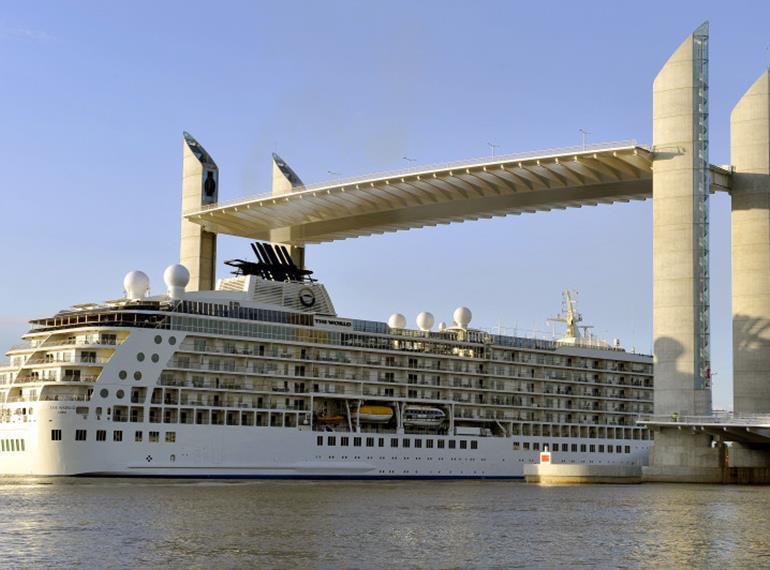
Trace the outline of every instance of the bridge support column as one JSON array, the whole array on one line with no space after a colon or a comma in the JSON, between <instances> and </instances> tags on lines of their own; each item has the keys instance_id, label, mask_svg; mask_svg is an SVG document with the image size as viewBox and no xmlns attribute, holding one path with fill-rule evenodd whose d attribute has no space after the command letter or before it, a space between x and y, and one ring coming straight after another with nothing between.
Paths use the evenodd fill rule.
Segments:
<instances>
[{"instance_id":1,"label":"bridge support column","mask_svg":"<svg viewBox=\"0 0 770 570\"><path fill-rule=\"evenodd\" d=\"M731 161L735 168L733 175L731 221L732 245L733 376L734 410L737 416L770 412L770 70L766 70L738 102L731 114Z\"/></svg>"},{"instance_id":2,"label":"bridge support column","mask_svg":"<svg viewBox=\"0 0 770 570\"><path fill-rule=\"evenodd\" d=\"M711 413L709 334L708 245L708 176L709 168L707 148L707 56L708 26L706 22L684 41L665 64L655 79L653 86L653 320L655 381L654 406L656 415L699 415Z\"/></svg>"},{"instance_id":3,"label":"bridge support column","mask_svg":"<svg viewBox=\"0 0 770 570\"><path fill-rule=\"evenodd\" d=\"M708 152L708 79L708 24L705 23L686 39L668 60L655 79L653 89L653 323L654 349L654 414L672 419L681 417L711 414L709 333L708 218L709 171ZM643 481L720 482L722 478L722 449L712 446L712 436L685 429L655 426L655 439L650 466L643 468Z\"/></svg>"},{"instance_id":4,"label":"bridge support column","mask_svg":"<svg viewBox=\"0 0 770 570\"><path fill-rule=\"evenodd\" d=\"M303 182L281 157L273 152L272 194L276 196L289 193L297 186L302 186ZM301 269L306 269L305 250L305 246L300 246L292 245L286 242L291 240L293 233L293 228L288 227L270 231L270 241L274 243L280 243L284 244L296 265Z\"/></svg>"},{"instance_id":5,"label":"bridge support column","mask_svg":"<svg viewBox=\"0 0 770 570\"><path fill-rule=\"evenodd\" d=\"M190 280L187 291L213 290L215 285L216 255L216 234L204 230L202 226L191 222L184 218L185 211L198 210L202 206L218 203L218 169L212 158L192 136L185 132L183 146L182 213L180 233L180 263L190 271Z\"/></svg>"}]
</instances>

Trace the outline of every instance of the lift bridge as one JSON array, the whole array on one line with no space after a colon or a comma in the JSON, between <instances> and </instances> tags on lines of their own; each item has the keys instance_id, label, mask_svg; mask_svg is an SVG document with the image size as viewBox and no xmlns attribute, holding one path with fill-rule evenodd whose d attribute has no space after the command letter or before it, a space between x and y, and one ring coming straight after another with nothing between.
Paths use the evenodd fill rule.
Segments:
<instances>
[{"instance_id":1,"label":"lift bridge","mask_svg":"<svg viewBox=\"0 0 770 570\"><path fill-rule=\"evenodd\" d=\"M653 146L641 145L632 140L491 157L409 169L307 186L281 158L273 154L273 184L269 194L228 202L218 200L218 169L212 158L191 135L184 133L181 262L191 270L191 288L213 289L217 233L282 244L276 254L296 261L296 270L304 270L304 251L308 245L456 222L593 205L653 198L653 323L655 376L654 415L639 420L656 431L652 461L645 473L647 480L725 481L725 442L730 441L732 468L744 469L750 478L764 472L770 481L770 148L770 72L766 69L735 106L731 115L731 165L719 167L708 162L709 128L708 23L691 33L666 62L653 82ZM711 388L708 250L709 231L708 198L714 192L727 192L731 198L734 415L716 417L712 411Z\"/></svg>"}]
</instances>

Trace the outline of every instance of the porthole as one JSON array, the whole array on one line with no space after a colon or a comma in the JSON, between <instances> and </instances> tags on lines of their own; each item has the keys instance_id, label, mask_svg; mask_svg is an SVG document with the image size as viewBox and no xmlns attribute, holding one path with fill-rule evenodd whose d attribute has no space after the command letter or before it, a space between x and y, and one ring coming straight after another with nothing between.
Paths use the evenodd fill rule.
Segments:
<instances>
[{"instance_id":1,"label":"porthole","mask_svg":"<svg viewBox=\"0 0 770 570\"><path fill-rule=\"evenodd\" d=\"M125 370L121 370L118 375L121 380L125 380L127 377L127 373Z\"/></svg>"},{"instance_id":2,"label":"porthole","mask_svg":"<svg viewBox=\"0 0 770 570\"><path fill-rule=\"evenodd\" d=\"M103 388L103 389L100 390L100 396L103 398L107 398L109 394L109 392L108 390Z\"/></svg>"},{"instance_id":3,"label":"porthole","mask_svg":"<svg viewBox=\"0 0 770 570\"><path fill-rule=\"evenodd\" d=\"M156 354L152 354L151 359L153 363L158 363L159 361L159 355L155 353Z\"/></svg>"},{"instance_id":4,"label":"porthole","mask_svg":"<svg viewBox=\"0 0 770 570\"><path fill-rule=\"evenodd\" d=\"M162 342L162 338L160 335L156 335L154 339L155 344L161 344Z\"/></svg>"},{"instance_id":5,"label":"porthole","mask_svg":"<svg viewBox=\"0 0 770 570\"><path fill-rule=\"evenodd\" d=\"M176 344L177 340L174 336L171 336L168 341L171 346L172 344L172 346Z\"/></svg>"},{"instance_id":6,"label":"porthole","mask_svg":"<svg viewBox=\"0 0 770 570\"><path fill-rule=\"evenodd\" d=\"M145 354L141 352L137 354L137 359L139 362L143 362L145 359Z\"/></svg>"},{"instance_id":7,"label":"porthole","mask_svg":"<svg viewBox=\"0 0 770 570\"><path fill-rule=\"evenodd\" d=\"M117 398L119 399L123 399L125 394L123 390L117 390L116 395Z\"/></svg>"},{"instance_id":8,"label":"porthole","mask_svg":"<svg viewBox=\"0 0 770 570\"><path fill-rule=\"evenodd\" d=\"M134 380L138 381L142 379L142 375L141 372L137 371L133 374Z\"/></svg>"}]
</instances>

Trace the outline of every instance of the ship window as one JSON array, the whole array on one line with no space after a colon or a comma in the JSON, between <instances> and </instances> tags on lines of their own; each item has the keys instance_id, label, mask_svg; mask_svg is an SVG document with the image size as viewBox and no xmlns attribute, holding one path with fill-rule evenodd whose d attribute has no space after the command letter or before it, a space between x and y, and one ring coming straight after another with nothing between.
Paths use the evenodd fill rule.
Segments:
<instances>
[{"instance_id":1,"label":"ship window","mask_svg":"<svg viewBox=\"0 0 770 570\"><path fill-rule=\"evenodd\" d=\"M613 446L611 445L607 445L606 453L613 453Z\"/></svg>"},{"instance_id":2,"label":"ship window","mask_svg":"<svg viewBox=\"0 0 770 570\"><path fill-rule=\"evenodd\" d=\"M135 431L135 442L142 442L143 438L143 432L141 431Z\"/></svg>"},{"instance_id":3,"label":"ship window","mask_svg":"<svg viewBox=\"0 0 770 570\"><path fill-rule=\"evenodd\" d=\"M582 452L586 452L586 444L581 444L580 447L580 451Z\"/></svg>"},{"instance_id":4,"label":"ship window","mask_svg":"<svg viewBox=\"0 0 770 570\"><path fill-rule=\"evenodd\" d=\"M323 444L323 436L319 435L318 437L317 435L317 446L322 446Z\"/></svg>"},{"instance_id":5,"label":"ship window","mask_svg":"<svg viewBox=\"0 0 770 570\"><path fill-rule=\"evenodd\" d=\"M137 359L139 362L143 362L145 359L145 354L141 352L137 354Z\"/></svg>"},{"instance_id":6,"label":"ship window","mask_svg":"<svg viewBox=\"0 0 770 570\"><path fill-rule=\"evenodd\" d=\"M390 447L395 448L399 447L398 446L398 438L391 438Z\"/></svg>"},{"instance_id":7,"label":"ship window","mask_svg":"<svg viewBox=\"0 0 770 570\"><path fill-rule=\"evenodd\" d=\"M595 444L591 444L590 446L589 444L589 452L595 452L596 450L596 446Z\"/></svg>"},{"instance_id":8,"label":"ship window","mask_svg":"<svg viewBox=\"0 0 770 570\"><path fill-rule=\"evenodd\" d=\"M100 390L100 396L103 398L107 398L109 394L109 391L106 389L104 388Z\"/></svg>"},{"instance_id":9,"label":"ship window","mask_svg":"<svg viewBox=\"0 0 770 570\"><path fill-rule=\"evenodd\" d=\"M415 443L414 447L417 448L422 448L422 440L420 439L416 439L414 443Z\"/></svg>"},{"instance_id":10,"label":"ship window","mask_svg":"<svg viewBox=\"0 0 770 570\"><path fill-rule=\"evenodd\" d=\"M366 440L366 446L369 447L374 447L374 438L372 437L367 437Z\"/></svg>"},{"instance_id":11,"label":"ship window","mask_svg":"<svg viewBox=\"0 0 770 570\"><path fill-rule=\"evenodd\" d=\"M448 443L450 449L455 449L456 445L456 441L454 440L450 440Z\"/></svg>"},{"instance_id":12,"label":"ship window","mask_svg":"<svg viewBox=\"0 0 770 570\"><path fill-rule=\"evenodd\" d=\"M514 441L512 444L512 450L518 450L520 447L520 442L518 441Z\"/></svg>"},{"instance_id":13,"label":"ship window","mask_svg":"<svg viewBox=\"0 0 770 570\"><path fill-rule=\"evenodd\" d=\"M383 437L379 437L381 438L378 438L378 447L384 447L385 445L385 440Z\"/></svg>"},{"instance_id":14,"label":"ship window","mask_svg":"<svg viewBox=\"0 0 770 570\"><path fill-rule=\"evenodd\" d=\"M353 440L353 446L355 447L359 447L361 446L362 438L360 437L354 437Z\"/></svg>"},{"instance_id":15,"label":"ship window","mask_svg":"<svg viewBox=\"0 0 770 570\"><path fill-rule=\"evenodd\" d=\"M523 449L528 450L530 449L530 445L529 442L524 442L523 445Z\"/></svg>"},{"instance_id":16,"label":"ship window","mask_svg":"<svg viewBox=\"0 0 770 570\"><path fill-rule=\"evenodd\" d=\"M554 443L552 446L552 451L557 452L555 451L559 451L559 445L558 443Z\"/></svg>"},{"instance_id":17,"label":"ship window","mask_svg":"<svg viewBox=\"0 0 770 570\"><path fill-rule=\"evenodd\" d=\"M443 440L438 440L437 443L437 447L440 449L444 449L445 447L445 441Z\"/></svg>"},{"instance_id":18,"label":"ship window","mask_svg":"<svg viewBox=\"0 0 770 570\"><path fill-rule=\"evenodd\" d=\"M166 432L165 435L165 442L170 443L175 443L176 441L176 432Z\"/></svg>"},{"instance_id":19,"label":"ship window","mask_svg":"<svg viewBox=\"0 0 770 570\"><path fill-rule=\"evenodd\" d=\"M601 453L603 453L605 450L605 446L602 444L601 443L598 447L598 451Z\"/></svg>"},{"instance_id":20,"label":"ship window","mask_svg":"<svg viewBox=\"0 0 770 570\"><path fill-rule=\"evenodd\" d=\"M159 432L157 431L151 431L149 432L148 441L151 442L159 442Z\"/></svg>"},{"instance_id":21,"label":"ship window","mask_svg":"<svg viewBox=\"0 0 770 570\"><path fill-rule=\"evenodd\" d=\"M62 437L62 430L58 429L55 429L51 430L51 440L54 441L61 441Z\"/></svg>"},{"instance_id":22,"label":"ship window","mask_svg":"<svg viewBox=\"0 0 770 570\"><path fill-rule=\"evenodd\" d=\"M432 449L434 445L434 441L431 439L427 439L426 441L425 439L426 448L431 449Z\"/></svg>"},{"instance_id":23,"label":"ship window","mask_svg":"<svg viewBox=\"0 0 770 570\"><path fill-rule=\"evenodd\" d=\"M406 437L403 441L402 446L404 448L409 448L411 444L411 440L410 440L407 438Z\"/></svg>"},{"instance_id":24,"label":"ship window","mask_svg":"<svg viewBox=\"0 0 770 570\"><path fill-rule=\"evenodd\" d=\"M460 449L467 449L467 441L465 440L461 440L460 443Z\"/></svg>"},{"instance_id":25,"label":"ship window","mask_svg":"<svg viewBox=\"0 0 770 570\"><path fill-rule=\"evenodd\" d=\"M622 451L622 446L619 445L615 447L617 448L615 449L616 453L621 453Z\"/></svg>"},{"instance_id":26,"label":"ship window","mask_svg":"<svg viewBox=\"0 0 770 570\"><path fill-rule=\"evenodd\" d=\"M106 441L106 430L97 430L96 435L96 441Z\"/></svg>"},{"instance_id":27,"label":"ship window","mask_svg":"<svg viewBox=\"0 0 770 570\"><path fill-rule=\"evenodd\" d=\"M631 449L630 446L625 446L624 450L626 454L627 453L631 453Z\"/></svg>"},{"instance_id":28,"label":"ship window","mask_svg":"<svg viewBox=\"0 0 770 570\"><path fill-rule=\"evenodd\" d=\"M327 442L329 446L335 446L336 444L336 437L334 436L329 436Z\"/></svg>"},{"instance_id":29,"label":"ship window","mask_svg":"<svg viewBox=\"0 0 770 570\"><path fill-rule=\"evenodd\" d=\"M478 449L478 442L474 440L472 440L471 443L471 449Z\"/></svg>"},{"instance_id":30,"label":"ship window","mask_svg":"<svg viewBox=\"0 0 770 570\"><path fill-rule=\"evenodd\" d=\"M538 450L540 449L540 445L539 442L534 442L532 448L534 450Z\"/></svg>"},{"instance_id":31,"label":"ship window","mask_svg":"<svg viewBox=\"0 0 770 570\"><path fill-rule=\"evenodd\" d=\"M177 337L171 336L168 341L171 346L175 345L177 341L176 338Z\"/></svg>"},{"instance_id":32,"label":"ship window","mask_svg":"<svg viewBox=\"0 0 770 570\"><path fill-rule=\"evenodd\" d=\"M349 437L345 436L344 436L340 438L340 445L343 446L348 446L349 444Z\"/></svg>"},{"instance_id":33,"label":"ship window","mask_svg":"<svg viewBox=\"0 0 770 570\"><path fill-rule=\"evenodd\" d=\"M80 429L76 430L76 435L75 440L78 441L86 441L87 434L86 430L85 430Z\"/></svg>"},{"instance_id":34,"label":"ship window","mask_svg":"<svg viewBox=\"0 0 770 570\"><path fill-rule=\"evenodd\" d=\"M25 441L24 439L20 439L19 442L21 451L25 451Z\"/></svg>"},{"instance_id":35,"label":"ship window","mask_svg":"<svg viewBox=\"0 0 770 570\"><path fill-rule=\"evenodd\" d=\"M6 440L4 439L2 440L0 440L0 450L3 452L7 451L6 450Z\"/></svg>"},{"instance_id":36,"label":"ship window","mask_svg":"<svg viewBox=\"0 0 770 570\"><path fill-rule=\"evenodd\" d=\"M141 372L137 371L133 374L134 380L138 381L142 379L142 375Z\"/></svg>"},{"instance_id":37,"label":"ship window","mask_svg":"<svg viewBox=\"0 0 770 570\"><path fill-rule=\"evenodd\" d=\"M125 380L127 377L127 373L125 370L121 370L118 375L121 380Z\"/></svg>"},{"instance_id":38,"label":"ship window","mask_svg":"<svg viewBox=\"0 0 770 570\"><path fill-rule=\"evenodd\" d=\"M157 344L161 344L162 342L162 338L160 335L156 335L154 338L154 342Z\"/></svg>"},{"instance_id":39,"label":"ship window","mask_svg":"<svg viewBox=\"0 0 770 570\"><path fill-rule=\"evenodd\" d=\"M121 442L123 438L123 432L119 430L115 430L114 432L113 430L113 441L117 442Z\"/></svg>"},{"instance_id":40,"label":"ship window","mask_svg":"<svg viewBox=\"0 0 770 570\"><path fill-rule=\"evenodd\" d=\"M571 450L572 452L576 452L578 451L577 444L572 444L571 446Z\"/></svg>"},{"instance_id":41,"label":"ship window","mask_svg":"<svg viewBox=\"0 0 770 570\"><path fill-rule=\"evenodd\" d=\"M117 390L116 395L117 398L120 399L124 398L125 394L123 390Z\"/></svg>"},{"instance_id":42,"label":"ship window","mask_svg":"<svg viewBox=\"0 0 770 570\"><path fill-rule=\"evenodd\" d=\"M152 353L151 359L153 363L158 363L159 361L159 355L155 353L153 355Z\"/></svg>"}]
</instances>

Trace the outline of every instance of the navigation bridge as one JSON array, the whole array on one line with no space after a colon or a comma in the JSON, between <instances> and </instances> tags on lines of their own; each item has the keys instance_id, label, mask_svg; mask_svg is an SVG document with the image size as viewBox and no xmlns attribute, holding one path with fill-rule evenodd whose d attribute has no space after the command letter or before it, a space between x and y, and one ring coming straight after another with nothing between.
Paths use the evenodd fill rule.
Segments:
<instances>
[{"instance_id":1,"label":"navigation bridge","mask_svg":"<svg viewBox=\"0 0 770 570\"><path fill-rule=\"evenodd\" d=\"M734 467L770 482L770 458L763 425L756 425L756 414L770 414L770 70L764 70L733 109L730 119L731 165L720 167L709 162L709 30L706 22L689 35L665 63L652 84L652 147L625 141L475 159L306 186L286 161L274 154L271 193L231 202L219 201L218 169L212 157L191 135L184 134L180 262L190 270L192 291L214 288L217 233L281 244L277 252L297 262L292 271L303 272L305 248L311 244L492 217L653 198L653 325L655 374L654 419L645 420L655 430L655 446L646 479L674 481L724 481L725 441L731 441L730 454ZM730 421L712 415L709 247L709 196L716 191L728 192L731 199L734 416Z\"/></svg>"}]
</instances>

